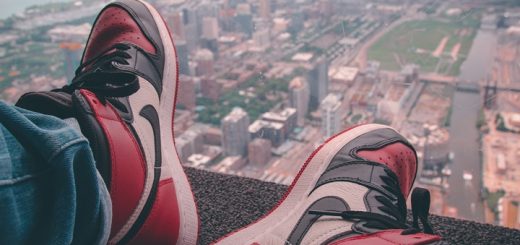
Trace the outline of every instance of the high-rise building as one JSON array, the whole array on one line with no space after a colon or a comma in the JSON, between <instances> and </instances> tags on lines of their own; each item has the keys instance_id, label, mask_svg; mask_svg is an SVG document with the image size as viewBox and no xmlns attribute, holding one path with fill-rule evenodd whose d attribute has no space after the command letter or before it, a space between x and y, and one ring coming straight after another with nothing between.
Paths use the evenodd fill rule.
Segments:
<instances>
[{"instance_id":1,"label":"high-rise building","mask_svg":"<svg viewBox=\"0 0 520 245\"><path fill-rule=\"evenodd\" d=\"M213 77L203 77L201 80L201 92L203 97L211 99L216 102L220 97L221 89L221 84L216 81Z\"/></svg>"},{"instance_id":2,"label":"high-rise building","mask_svg":"<svg viewBox=\"0 0 520 245\"><path fill-rule=\"evenodd\" d=\"M307 81L302 77L296 77L289 83L289 98L290 106L296 108L297 118L297 126L304 126L306 117L308 112L310 94Z\"/></svg>"},{"instance_id":3,"label":"high-rise building","mask_svg":"<svg viewBox=\"0 0 520 245\"><path fill-rule=\"evenodd\" d=\"M193 78L188 76L183 75L179 75L179 82L178 103L183 106L187 109L191 111L195 110L196 102L196 97L195 84Z\"/></svg>"},{"instance_id":4,"label":"high-rise building","mask_svg":"<svg viewBox=\"0 0 520 245\"><path fill-rule=\"evenodd\" d=\"M259 16L262 18L266 19L270 18L271 10L271 5L270 1L272 0L259 0Z\"/></svg>"},{"instance_id":5,"label":"high-rise building","mask_svg":"<svg viewBox=\"0 0 520 245\"><path fill-rule=\"evenodd\" d=\"M206 131L204 137L205 143L209 145L220 146L222 141L222 132L220 128L214 127L209 127Z\"/></svg>"},{"instance_id":6,"label":"high-rise building","mask_svg":"<svg viewBox=\"0 0 520 245\"><path fill-rule=\"evenodd\" d=\"M322 131L324 138L328 138L337 133L341 130L341 115L340 111L341 103L339 96L334 94L330 94L321 102L320 109L322 121Z\"/></svg>"},{"instance_id":7,"label":"high-rise building","mask_svg":"<svg viewBox=\"0 0 520 245\"><path fill-rule=\"evenodd\" d=\"M179 39L175 41L176 49L179 65L179 70L180 74L189 75L190 75L189 60L189 54L188 47L185 40L181 39Z\"/></svg>"},{"instance_id":8,"label":"high-rise building","mask_svg":"<svg viewBox=\"0 0 520 245\"><path fill-rule=\"evenodd\" d=\"M304 11L300 10L296 10L291 14L290 23L288 29L289 33L290 33L294 36L295 36L300 32L303 30L305 20Z\"/></svg>"},{"instance_id":9,"label":"high-rise building","mask_svg":"<svg viewBox=\"0 0 520 245\"><path fill-rule=\"evenodd\" d=\"M203 23L202 28L201 48L207 49L213 52L214 55L218 55L219 49L218 51L219 26L217 18L213 17L204 17L202 23Z\"/></svg>"},{"instance_id":10,"label":"high-rise building","mask_svg":"<svg viewBox=\"0 0 520 245\"><path fill-rule=\"evenodd\" d=\"M256 139L257 138L261 138L269 140L272 144L272 146L277 147L284 143L286 139L286 133L285 135L284 125L281 123L262 120L257 120L249 126L249 132L252 138Z\"/></svg>"},{"instance_id":11,"label":"high-rise building","mask_svg":"<svg viewBox=\"0 0 520 245\"><path fill-rule=\"evenodd\" d=\"M250 4L246 3L239 3L241 4L237 4L236 9L237 14L251 14L251 8Z\"/></svg>"},{"instance_id":12,"label":"high-rise building","mask_svg":"<svg viewBox=\"0 0 520 245\"><path fill-rule=\"evenodd\" d=\"M318 3L320 15L325 18L329 18L329 17L333 16L333 3L332 5L331 0L322 0Z\"/></svg>"},{"instance_id":13,"label":"high-rise building","mask_svg":"<svg viewBox=\"0 0 520 245\"><path fill-rule=\"evenodd\" d=\"M274 147L278 147L284 143L292 132L297 122L296 108L286 108L280 111L268 112L264 113L261 117L261 119L257 120L249 126L249 132L253 138L261 138L270 140L270 141Z\"/></svg>"},{"instance_id":14,"label":"high-rise building","mask_svg":"<svg viewBox=\"0 0 520 245\"><path fill-rule=\"evenodd\" d=\"M179 157L183 163L187 162L189 157L194 154L201 153L203 150L203 146L204 140L203 136L200 132L193 130L188 130L178 137L177 136L175 144L178 151Z\"/></svg>"},{"instance_id":15,"label":"high-rise building","mask_svg":"<svg viewBox=\"0 0 520 245\"><path fill-rule=\"evenodd\" d=\"M177 39L185 39L184 22L181 13L176 11L171 14L172 15L167 16L167 23L173 34Z\"/></svg>"},{"instance_id":16,"label":"high-rise building","mask_svg":"<svg viewBox=\"0 0 520 245\"><path fill-rule=\"evenodd\" d=\"M190 52L194 52L198 47L199 40L200 36L200 32L198 26L198 24L199 20L198 20L196 12L194 8L190 6L189 8L184 8L182 11L183 23L186 43Z\"/></svg>"},{"instance_id":17,"label":"high-rise building","mask_svg":"<svg viewBox=\"0 0 520 245\"><path fill-rule=\"evenodd\" d=\"M222 138L222 147L225 154L229 156L245 156L247 153L247 147L250 140L250 136L248 132L248 129L250 121L248 115L242 108L236 107L225 117L221 120Z\"/></svg>"},{"instance_id":18,"label":"high-rise building","mask_svg":"<svg viewBox=\"0 0 520 245\"><path fill-rule=\"evenodd\" d=\"M214 17L204 17L202 21L202 37L206 39L218 39L219 35L219 31L218 20Z\"/></svg>"},{"instance_id":19,"label":"high-rise building","mask_svg":"<svg viewBox=\"0 0 520 245\"><path fill-rule=\"evenodd\" d=\"M254 30L253 15L252 17L250 5L245 3L241 3L243 4L238 4L237 7L236 11L237 15L235 17L235 22L238 26L237 27L239 31L245 34L249 38L251 38Z\"/></svg>"},{"instance_id":20,"label":"high-rise building","mask_svg":"<svg viewBox=\"0 0 520 245\"><path fill-rule=\"evenodd\" d=\"M291 134L296 126L297 122L297 113L295 108L287 107L281 110L273 111L272 111L264 113L261 117L262 120L270 122L281 123L283 126L283 130L285 135L287 135Z\"/></svg>"},{"instance_id":21,"label":"high-rise building","mask_svg":"<svg viewBox=\"0 0 520 245\"><path fill-rule=\"evenodd\" d=\"M271 158L271 143L270 141L265 139L257 138L250 142L248 146L248 153L249 163L255 165L259 166L263 166L267 164Z\"/></svg>"},{"instance_id":22,"label":"high-rise building","mask_svg":"<svg viewBox=\"0 0 520 245\"><path fill-rule=\"evenodd\" d=\"M320 57L313 63L312 68L308 74L307 80L309 84L310 90L310 108L313 110L317 109L317 108L328 93L329 82L328 73L328 69L329 65L327 59L324 57Z\"/></svg>"},{"instance_id":23,"label":"high-rise building","mask_svg":"<svg viewBox=\"0 0 520 245\"><path fill-rule=\"evenodd\" d=\"M271 39L270 30L267 28L262 28L253 33L253 39L256 45L261 48L266 48L270 46Z\"/></svg>"},{"instance_id":24,"label":"high-rise building","mask_svg":"<svg viewBox=\"0 0 520 245\"><path fill-rule=\"evenodd\" d=\"M199 49L195 55L195 60L197 63L197 67L196 72L197 76L210 76L214 74L214 56L212 52L210 50L206 49Z\"/></svg>"}]
</instances>

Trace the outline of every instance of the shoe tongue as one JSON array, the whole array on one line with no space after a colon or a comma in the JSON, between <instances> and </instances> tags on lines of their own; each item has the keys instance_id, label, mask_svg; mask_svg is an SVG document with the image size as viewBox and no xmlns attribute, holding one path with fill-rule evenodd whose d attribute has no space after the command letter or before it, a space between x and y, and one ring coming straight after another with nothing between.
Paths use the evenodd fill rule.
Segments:
<instances>
[{"instance_id":1,"label":"shoe tongue","mask_svg":"<svg viewBox=\"0 0 520 245\"><path fill-rule=\"evenodd\" d=\"M19 99L15 105L21 108L37 112L44 114L55 116L62 119L74 117L73 109L72 104L72 95L65 92L32 92L25 94Z\"/></svg>"}]
</instances>

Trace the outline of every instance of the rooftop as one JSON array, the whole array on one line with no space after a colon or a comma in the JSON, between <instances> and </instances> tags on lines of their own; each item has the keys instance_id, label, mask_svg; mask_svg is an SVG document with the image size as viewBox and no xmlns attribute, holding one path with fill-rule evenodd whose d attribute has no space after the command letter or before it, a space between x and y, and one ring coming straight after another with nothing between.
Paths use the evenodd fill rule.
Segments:
<instances>
[{"instance_id":1,"label":"rooftop","mask_svg":"<svg viewBox=\"0 0 520 245\"><path fill-rule=\"evenodd\" d=\"M247 116L247 112L246 112L241 108L237 107L233 109L227 116L223 118L223 121L231 121L235 122L239 120L245 116Z\"/></svg>"},{"instance_id":2,"label":"rooftop","mask_svg":"<svg viewBox=\"0 0 520 245\"><path fill-rule=\"evenodd\" d=\"M187 173L192 185L198 208L199 215L201 220L199 244L208 244L233 231L251 223L269 212L285 194L287 186L240 177L213 173L205 171L186 168ZM439 216L431 215L430 220L435 231L443 237L444 244L517 244L520 239L520 231L502 227ZM411 221L410 214L408 220L409 225Z\"/></svg>"},{"instance_id":3,"label":"rooftop","mask_svg":"<svg viewBox=\"0 0 520 245\"><path fill-rule=\"evenodd\" d=\"M334 67L329 70L329 77L334 80L347 81L353 81L356 77L358 75L359 69L354 67L342 66L340 67Z\"/></svg>"}]
</instances>

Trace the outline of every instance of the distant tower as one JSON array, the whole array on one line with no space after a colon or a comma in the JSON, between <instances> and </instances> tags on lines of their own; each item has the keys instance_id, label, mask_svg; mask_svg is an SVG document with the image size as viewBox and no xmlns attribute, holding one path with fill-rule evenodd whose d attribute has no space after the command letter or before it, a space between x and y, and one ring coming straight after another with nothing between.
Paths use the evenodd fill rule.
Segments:
<instances>
[{"instance_id":1,"label":"distant tower","mask_svg":"<svg viewBox=\"0 0 520 245\"><path fill-rule=\"evenodd\" d=\"M214 17L204 17L202 21L203 25L202 26L202 37L208 39L217 39L219 36L219 31L218 20Z\"/></svg>"},{"instance_id":2,"label":"distant tower","mask_svg":"<svg viewBox=\"0 0 520 245\"><path fill-rule=\"evenodd\" d=\"M178 102L179 104L184 106L188 110L192 111L195 109L196 103L196 99L195 84L192 77L189 77L184 75L180 75L179 78L179 83Z\"/></svg>"},{"instance_id":3,"label":"distant tower","mask_svg":"<svg viewBox=\"0 0 520 245\"><path fill-rule=\"evenodd\" d=\"M485 109L493 109L496 107L497 97L497 81L495 80L493 85L489 84L491 83L489 79L488 79L486 83L485 89L484 100L484 105Z\"/></svg>"},{"instance_id":4,"label":"distant tower","mask_svg":"<svg viewBox=\"0 0 520 245\"><path fill-rule=\"evenodd\" d=\"M312 110L315 110L328 93L329 80L328 77L328 60L324 57L320 57L314 63L311 71L309 72L307 80L310 86L310 106Z\"/></svg>"},{"instance_id":5,"label":"distant tower","mask_svg":"<svg viewBox=\"0 0 520 245\"><path fill-rule=\"evenodd\" d=\"M267 164L271 158L271 141L266 139L258 138L250 142L248 146L248 153L249 163L255 165L259 166L263 166Z\"/></svg>"},{"instance_id":6,"label":"distant tower","mask_svg":"<svg viewBox=\"0 0 520 245\"><path fill-rule=\"evenodd\" d=\"M219 27L217 18L213 17L204 17L202 21L203 25L202 26L202 47L208 49L213 52L213 54L217 55L218 53L218 45L219 31Z\"/></svg>"},{"instance_id":7,"label":"distant tower","mask_svg":"<svg viewBox=\"0 0 520 245\"><path fill-rule=\"evenodd\" d=\"M196 11L194 8L190 7L182 10L182 17L185 37L186 43L190 52L194 52L198 47L199 40L200 36L198 25L199 21L197 17Z\"/></svg>"},{"instance_id":8,"label":"distant tower","mask_svg":"<svg viewBox=\"0 0 520 245\"><path fill-rule=\"evenodd\" d=\"M215 78L206 76L201 79L201 91L202 95L204 98L208 98L214 101L216 101L220 98L221 88L221 84L216 82Z\"/></svg>"},{"instance_id":9,"label":"distant tower","mask_svg":"<svg viewBox=\"0 0 520 245\"><path fill-rule=\"evenodd\" d=\"M199 49L195 56L195 60L197 63L197 76L209 76L213 75L214 71L214 56L212 52L210 50L206 49L201 49L200 51Z\"/></svg>"},{"instance_id":10,"label":"distant tower","mask_svg":"<svg viewBox=\"0 0 520 245\"><path fill-rule=\"evenodd\" d=\"M250 122L249 117L245 111L242 108L236 107L225 117L221 120L222 138L222 146L224 153L228 156L246 156L248 144L250 140L250 136L248 130L249 124Z\"/></svg>"},{"instance_id":11,"label":"distant tower","mask_svg":"<svg viewBox=\"0 0 520 245\"><path fill-rule=\"evenodd\" d=\"M177 59L179 64L179 70L180 74L189 75L190 75L189 60L189 54L188 47L185 40L181 39L177 39L175 43L177 55Z\"/></svg>"},{"instance_id":12,"label":"distant tower","mask_svg":"<svg viewBox=\"0 0 520 245\"><path fill-rule=\"evenodd\" d=\"M185 35L184 24L183 18L180 12L174 12L174 13L168 16L167 19L168 26L169 26L173 34L179 39L186 39Z\"/></svg>"},{"instance_id":13,"label":"distant tower","mask_svg":"<svg viewBox=\"0 0 520 245\"><path fill-rule=\"evenodd\" d=\"M259 0L259 14L260 18L269 19L270 17L271 11L271 7L270 0Z\"/></svg>"},{"instance_id":14,"label":"distant tower","mask_svg":"<svg viewBox=\"0 0 520 245\"><path fill-rule=\"evenodd\" d=\"M64 51L65 61L64 66L66 79L69 84L75 76L75 71L79 66L81 61L82 51L83 51L82 47L83 47L80 43L72 42L62 42L59 47Z\"/></svg>"},{"instance_id":15,"label":"distant tower","mask_svg":"<svg viewBox=\"0 0 520 245\"><path fill-rule=\"evenodd\" d=\"M247 38L251 38L254 30L253 17L251 13L251 9L249 4L245 3L242 3L237 5L237 14L235 17L235 21L238 25L238 31L242 32L242 33L246 34Z\"/></svg>"},{"instance_id":16,"label":"distant tower","mask_svg":"<svg viewBox=\"0 0 520 245\"><path fill-rule=\"evenodd\" d=\"M320 109L322 121L322 131L325 138L328 138L337 133L341 130L341 116L340 112L341 102L338 96L334 94L330 94L321 102Z\"/></svg>"},{"instance_id":17,"label":"distant tower","mask_svg":"<svg viewBox=\"0 0 520 245\"><path fill-rule=\"evenodd\" d=\"M298 126L304 126L305 122L305 118L308 112L310 94L308 84L304 77L296 77L290 82L289 87L289 98L290 106L294 107L297 111L297 122Z\"/></svg>"}]
</instances>

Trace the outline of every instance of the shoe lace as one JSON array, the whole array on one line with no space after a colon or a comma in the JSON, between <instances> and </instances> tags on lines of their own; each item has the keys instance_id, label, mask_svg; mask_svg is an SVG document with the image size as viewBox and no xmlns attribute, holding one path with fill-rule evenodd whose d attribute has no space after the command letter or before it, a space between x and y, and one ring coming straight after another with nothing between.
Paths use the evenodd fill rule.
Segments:
<instances>
[{"instance_id":1,"label":"shoe lace","mask_svg":"<svg viewBox=\"0 0 520 245\"><path fill-rule=\"evenodd\" d=\"M404 222L393 219L388 216L376 213L361 211L351 211L353 210L339 212L337 211L332 211L310 210L308 214L319 215L334 216L342 218L349 221L354 220L359 220L376 221L384 225L384 229L404 229L401 235L407 235L421 232L418 221L420 220L423 227L422 232L429 234L435 234L428 219L430 203L430 194L428 190L420 187L413 189L412 196L412 210L413 222L411 227Z\"/></svg>"},{"instance_id":2,"label":"shoe lace","mask_svg":"<svg viewBox=\"0 0 520 245\"><path fill-rule=\"evenodd\" d=\"M126 97L136 92L139 88L138 78L133 74L122 72L115 66L120 65L129 65L128 59L132 56L126 51L131 48L128 44L120 43L112 46L112 48L80 65L75 72L75 77L69 85L66 85L60 89L52 90L55 91L61 91L71 93L75 90L82 89L86 89L94 93L100 97Z\"/></svg>"}]
</instances>

